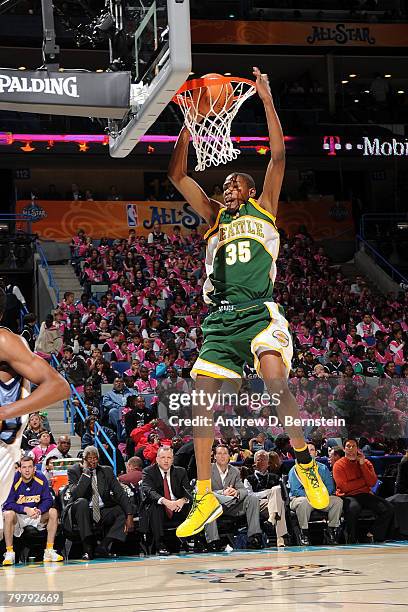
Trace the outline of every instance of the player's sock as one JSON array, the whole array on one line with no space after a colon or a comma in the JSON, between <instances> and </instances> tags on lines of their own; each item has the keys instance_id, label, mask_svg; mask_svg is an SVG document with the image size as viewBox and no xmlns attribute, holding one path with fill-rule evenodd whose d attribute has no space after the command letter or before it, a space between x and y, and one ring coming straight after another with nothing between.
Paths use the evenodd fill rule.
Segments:
<instances>
[{"instance_id":1,"label":"player's sock","mask_svg":"<svg viewBox=\"0 0 408 612\"><path fill-rule=\"evenodd\" d=\"M6 549L7 552L14 552L13 547L14 546L7 546Z\"/></svg>"},{"instance_id":2,"label":"player's sock","mask_svg":"<svg viewBox=\"0 0 408 612\"><path fill-rule=\"evenodd\" d=\"M294 448L296 459L299 464L306 465L311 463L312 462L312 458L309 451L308 446L305 444L303 448L298 449Z\"/></svg>"},{"instance_id":3,"label":"player's sock","mask_svg":"<svg viewBox=\"0 0 408 612\"><path fill-rule=\"evenodd\" d=\"M211 492L212 488L211 487L211 480L209 479L207 480L197 480L196 487L197 485L197 495L201 496L209 492Z\"/></svg>"},{"instance_id":4,"label":"player's sock","mask_svg":"<svg viewBox=\"0 0 408 612\"><path fill-rule=\"evenodd\" d=\"M54 543L51 543L47 541L46 548L47 549L53 549L54 547Z\"/></svg>"}]
</instances>

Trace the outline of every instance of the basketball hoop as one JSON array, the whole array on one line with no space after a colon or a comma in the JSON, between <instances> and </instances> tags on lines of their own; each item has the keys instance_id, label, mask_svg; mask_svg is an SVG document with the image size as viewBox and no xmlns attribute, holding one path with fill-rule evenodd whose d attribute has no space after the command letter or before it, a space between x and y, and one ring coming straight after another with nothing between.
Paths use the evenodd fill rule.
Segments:
<instances>
[{"instance_id":1,"label":"basketball hoop","mask_svg":"<svg viewBox=\"0 0 408 612\"><path fill-rule=\"evenodd\" d=\"M237 158L240 153L238 149L234 148L230 135L232 122L241 106L246 100L256 92L255 82L238 77L227 77L215 74L210 74L198 79L187 81L174 96L173 101L179 105L185 118L185 124L191 134L197 157L196 171L202 171L209 167L224 164Z\"/></svg>"}]
</instances>

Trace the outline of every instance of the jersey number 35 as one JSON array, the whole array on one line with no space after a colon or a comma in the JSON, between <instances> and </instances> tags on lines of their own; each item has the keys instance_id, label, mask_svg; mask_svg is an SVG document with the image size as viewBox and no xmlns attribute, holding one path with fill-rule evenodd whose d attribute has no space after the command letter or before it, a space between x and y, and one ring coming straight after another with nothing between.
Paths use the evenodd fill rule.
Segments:
<instances>
[{"instance_id":1,"label":"jersey number 35","mask_svg":"<svg viewBox=\"0 0 408 612\"><path fill-rule=\"evenodd\" d=\"M246 240L235 243L231 243L227 245L225 250L226 254L225 261L227 265L234 265L238 261L242 263L247 263L251 258L251 254L250 241Z\"/></svg>"}]
</instances>

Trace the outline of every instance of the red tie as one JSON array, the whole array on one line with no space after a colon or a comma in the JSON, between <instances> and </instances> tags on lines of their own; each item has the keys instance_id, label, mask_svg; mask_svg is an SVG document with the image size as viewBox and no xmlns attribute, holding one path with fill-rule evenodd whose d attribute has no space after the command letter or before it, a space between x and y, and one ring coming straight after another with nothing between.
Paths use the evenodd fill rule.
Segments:
<instances>
[{"instance_id":1,"label":"red tie","mask_svg":"<svg viewBox=\"0 0 408 612\"><path fill-rule=\"evenodd\" d=\"M169 485L167 478L167 473L164 473L163 481L164 491L164 498L170 500L171 500ZM173 511L165 506L165 510L168 517L171 519L173 515Z\"/></svg>"}]
</instances>

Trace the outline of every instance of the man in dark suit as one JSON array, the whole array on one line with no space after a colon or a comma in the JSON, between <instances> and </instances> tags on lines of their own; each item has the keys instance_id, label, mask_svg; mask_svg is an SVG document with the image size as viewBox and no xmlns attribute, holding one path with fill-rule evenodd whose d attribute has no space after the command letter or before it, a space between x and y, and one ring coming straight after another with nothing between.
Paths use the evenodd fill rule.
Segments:
<instances>
[{"instance_id":1,"label":"man in dark suit","mask_svg":"<svg viewBox=\"0 0 408 612\"><path fill-rule=\"evenodd\" d=\"M114 540L125 541L127 533L133 531L133 509L128 497L115 477L111 467L99 465L99 453L96 447L90 445L83 450L83 465L77 464L68 469L68 490L72 498L64 511L63 524L69 531L73 523L77 524L79 529L84 551L83 560L93 559L92 535L96 528L103 528L106 534L97 550L99 556L108 556L110 546Z\"/></svg>"},{"instance_id":2,"label":"man in dark suit","mask_svg":"<svg viewBox=\"0 0 408 612\"><path fill-rule=\"evenodd\" d=\"M190 485L186 470L182 467L173 465L173 450L169 447L163 446L158 449L156 463L144 469L142 481L143 506L140 519L145 532L150 531L153 537L153 541L156 551L160 554L169 554L163 539L165 526L176 527L184 521L190 509L190 501L192 489Z\"/></svg>"}]
</instances>

